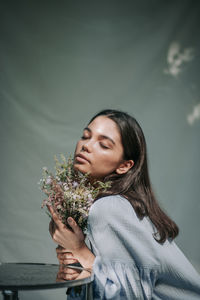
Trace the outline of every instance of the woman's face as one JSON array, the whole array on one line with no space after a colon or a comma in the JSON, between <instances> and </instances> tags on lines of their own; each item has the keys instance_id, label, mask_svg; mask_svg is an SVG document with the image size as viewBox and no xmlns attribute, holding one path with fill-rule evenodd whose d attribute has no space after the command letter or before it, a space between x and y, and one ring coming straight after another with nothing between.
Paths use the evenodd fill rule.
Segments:
<instances>
[{"instance_id":1,"label":"woman's face","mask_svg":"<svg viewBox=\"0 0 200 300\"><path fill-rule=\"evenodd\" d=\"M101 179L110 174L114 172L120 165L123 161L123 148L119 131L115 122L107 117L105 116L99 116L94 119L84 130L81 139L77 143L74 156L74 168L79 171L83 173L89 173L91 177L97 179Z\"/></svg>"}]
</instances>

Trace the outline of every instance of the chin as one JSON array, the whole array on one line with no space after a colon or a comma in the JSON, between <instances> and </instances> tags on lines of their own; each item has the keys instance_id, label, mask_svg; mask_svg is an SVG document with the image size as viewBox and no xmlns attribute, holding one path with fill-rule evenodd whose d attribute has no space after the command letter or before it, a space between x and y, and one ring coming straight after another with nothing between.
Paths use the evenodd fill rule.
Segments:
<instances>
[{"instance_id":1,"label":"chin","mask_svg":"<svg viewBox=\"0 0 200 300\"><path fill-rule=\"evenodd\" d=\"M86 170L85 166L80 164L75 164L73 165L74 169L74 170L78 171L84 174L89 173L89 170Z\"/></svg>"}]
</instances>

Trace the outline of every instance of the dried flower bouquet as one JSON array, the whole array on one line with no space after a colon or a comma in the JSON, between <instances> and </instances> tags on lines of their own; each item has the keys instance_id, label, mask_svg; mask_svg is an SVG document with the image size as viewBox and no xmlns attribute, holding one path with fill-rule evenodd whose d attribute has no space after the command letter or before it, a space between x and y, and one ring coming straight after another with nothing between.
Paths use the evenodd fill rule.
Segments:
<instances>
[{"instance_id":1,"label":"dried flower bouquet","mask_svg":"<svg viewBox=\"0 0 200 300\"><path fill-rule=\"evenodd\" d=\"M47 198L43 200L42 207L49 205L53 206L55 211L63 223L68 227L67 220L69 216L73 217L82 230L85 231L87 227L87 220L90 208L95 198L96 198L100 191L104 191L110 187L110 182L104 183L100 181L96 181L91 184L89 178L89 174L83 174L79 171L75 171L73 167L73 159L70 158L66 159L64 155L61 154L61 163L55 155L55 175L48 171L46 167L43 168L43 178L40 180L41 190L46 194Z\"/></svg>"}]
</instances>

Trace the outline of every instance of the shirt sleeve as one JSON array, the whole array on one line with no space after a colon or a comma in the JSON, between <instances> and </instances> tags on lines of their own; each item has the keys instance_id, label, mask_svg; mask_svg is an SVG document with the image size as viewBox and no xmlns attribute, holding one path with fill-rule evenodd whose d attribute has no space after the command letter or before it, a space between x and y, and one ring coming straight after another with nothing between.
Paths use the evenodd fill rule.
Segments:
<instances>
[{"instance_id":1,"label":"shirt sleeve","mask_svg":"<svg viewBox=\"0 0 200 300\"><path fill-rule=\"evenodd\" d=\"M151 299L153 286L156 278L156 270L152 270L150 266L153 255L149 253L149 248L153 240L151 229L138 219L131 205L126 199L119 196L108 196L98 200L92 205L89 216L88 237L91 242L96 257L93 265L93 269L95 278L94 283L94 299L138 299L143 300ZM149 262L145 265L140 260Z\"/></svg>"}]
</instances>

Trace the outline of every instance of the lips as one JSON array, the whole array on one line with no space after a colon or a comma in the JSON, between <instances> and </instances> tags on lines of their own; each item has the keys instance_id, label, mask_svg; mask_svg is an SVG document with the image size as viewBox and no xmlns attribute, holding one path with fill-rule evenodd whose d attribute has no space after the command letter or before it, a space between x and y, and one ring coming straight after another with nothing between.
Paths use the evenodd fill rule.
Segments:
<instances>
[{"instance_id":1,"label":"lips","mask_svg":"<svg viewBox=\"0 0 200 300\"><path fill-rule=\"evenodd\" d=\"M84 162L85 161L90 162L86 156L82 154L81 155L80 153L76 155L76 160L80 162Z\"/></svg>"}]
</instances>

